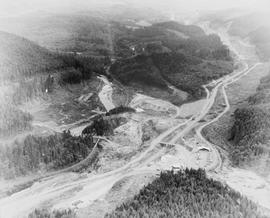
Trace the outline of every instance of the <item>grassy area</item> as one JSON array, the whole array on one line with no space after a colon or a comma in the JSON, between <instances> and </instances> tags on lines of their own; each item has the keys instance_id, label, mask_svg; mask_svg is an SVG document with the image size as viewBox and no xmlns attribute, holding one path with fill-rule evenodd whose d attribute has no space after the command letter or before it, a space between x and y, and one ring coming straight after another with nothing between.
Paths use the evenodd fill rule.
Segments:
<instances>
[{"instance_id":1,"label":"grassy area","mask_svg":"<svg viewBox=\"0 0 270 218\"><path fill-rule=\"evenodd\" d=\"M112 212L104 216L109 218L119 217L203 217L207 218L216 217L262 217L256 204L248 200L239 193L226 186L219 182L207 178L205 172L201 170L186 169L186 170L175 173L169 171L161 173L160 177L155 180L146 186L132 199L119 206Z\"/></svg>"}]
</instances>

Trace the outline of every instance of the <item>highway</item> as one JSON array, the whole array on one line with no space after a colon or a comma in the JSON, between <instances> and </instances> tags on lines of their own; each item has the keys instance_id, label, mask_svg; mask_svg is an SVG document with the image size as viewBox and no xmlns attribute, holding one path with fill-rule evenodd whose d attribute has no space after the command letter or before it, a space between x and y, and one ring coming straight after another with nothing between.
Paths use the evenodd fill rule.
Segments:
<instances>
[{"instance_id":1,"label":"highway","mask_svg":"<svg viewBox=\"0 0 270 218\"><path fill-rule=\"evenodd\" d=\"M200 113L192 117L184 122L170 128L162 133L151 141L150 145L143 151L130 160L128 163L121 167L109 172L97 174L93 173L89 174L80 174L63 171L41 179L30 187L5 198L0 199L0 217L7 218L21 218L25 217L35 209L43 206L57 208L74 208L74 202L82 202L75 207L83 208L90 205L95 200L102 198L110 191L114 184L120 181L127 176L142 174L146 173L155 174L158 172L158 168L146 170L141 168L150 162L160 157L164 154L164 149L160 148L160 144L169 136L174 135L168 143L174 144L178 140L188 133L198 125L200 120L207 114L213 105L219 89L221 88L226 103L226 107L223 112L219 114L216 118L204 124L196 129L196 133L203 142L212 148L212 155L216 159L211 165L207 167L207 170L219 170L221 163L220 155L215 146L202 137L201 132L203 128L218 120L230 109L230 105L227 96L225 88L229 85L242 77L262 63L257 63L250 67L245 64L245 68L239 72L235 72L220 79L213 83L208 84L204 86L206 93L206 102ZM112 87L104 78L99 78L106 83L99 95L102 102L107 110L111 110L114 106L111 99ZM211 91L208 90L211 86Z\"/></svg>"}]
</instances>

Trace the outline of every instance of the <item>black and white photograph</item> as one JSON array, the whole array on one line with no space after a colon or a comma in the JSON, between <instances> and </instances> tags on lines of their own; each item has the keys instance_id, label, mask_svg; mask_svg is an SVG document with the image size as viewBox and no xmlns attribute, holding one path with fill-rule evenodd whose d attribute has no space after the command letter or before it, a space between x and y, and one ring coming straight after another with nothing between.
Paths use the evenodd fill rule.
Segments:
<instances>
[{"instance_id":1,"label":"black and white photograph","mask_svg":"<svg viewBox=\"0 0 270 218\"><path fill-rule=\"evenodd\" d=\"M0 0L0 218L270 218L270 0L265 0Z\"/></svg>"}]
</instances>

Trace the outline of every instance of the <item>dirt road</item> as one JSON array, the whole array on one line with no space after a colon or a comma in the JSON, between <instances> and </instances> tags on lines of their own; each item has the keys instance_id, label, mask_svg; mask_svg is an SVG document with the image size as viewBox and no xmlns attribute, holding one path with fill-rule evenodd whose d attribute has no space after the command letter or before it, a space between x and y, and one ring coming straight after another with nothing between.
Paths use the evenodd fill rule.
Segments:
<instances>
[{"instance_id":1,"label":"dirt road","mask_svg":"<svg viewBox=\"0 0 270 218\"><path fill-rule=\"evenodd\" d=\"M202 111L197 116L175 126L169 129L161 134L151 142L150 146L127 164L124 166L110 172L98 175L88 174L83 175L72 173L61 173L48 178L42 179L31 187L6 198L0 200L0 213L1 215L5 214L5 218L12 217L24 217L36 208L43 206L57 208L64 208L85 207L95 200L105 195L116 182L127 176L132 174L134 172L138 173L138 169L146 163L148 163L148 159L152 157L154 149L168 136L173 133L180 137L192 129L202 117L204 117L211 107L214 101L218 87L233 79L240 74L239 73L225 79L216 85L210 93L206 87L207 93L207 101ZM185 128L178 134L179 128L184 126ZM18 206L23 204L23 207ZM14 208L18 208L15 211ZM244 73L247 71L241 72Z\"/></svg>"},{"instance_id":2,"label":"dirt road","mask_svg":"<svg viewBox=\"0 0 270 218\"><path fill-rule=\"evenodd\" d=\"M221 159L219 162L214 168L216 173L210 174L214 179L219 180L225 183L234 189L238 191L261 206L266 209L265 211L269 216L270 206L270 177L266 178L262 177L254 172L247 169L242 169L234 167L228 165L229 161L225 156L224 164L221 169ZM203 137L201 133L204 128L209 125L217 121L229 111L231 107L229 101L226 91L226 88L231 84L235 82L245 76L253 70L255 70L261 65L265 63L259 63L256 56L254 47L247 43L240 40L238 41L242 48L247 48L247 50L254 49L251 55L242 55L238 56L239 60L245 63L246 70L248 66L252 66L242 74L239 73L229 80L220 87L225 101L225 109L215 118L196 129L196 134L204 144L211 148L215 150L219 146L214 145L209 142ZM222 38L229 38L225 29L217 31L221 34ZM233 47L231 43L228 40L228 46ZM207 24L203 27L209 30L209 28ZM211 168L206 169L211 171ZM211 34L214 32L210 30ZM236 49L233 49L233 51L237 51ZM235 54L239 54L238 52Z\"/></svg>"},{"instance_id":3,"label":"dirt road","mask_svg":"<svg viewBox=\"0 0 270 218\"><path fill-rule=\"evenodd\" d=\"M250 68L247 67L239 72L235 72L218 80L214 84L209 84L204 86L207 96L205 104L200 113L196 114L191 118L168 129L152 140L149 146L143 151L132 158L129 163L115 170L105 173L97 174L93 173L89 174L81 174L64 172L48 177L42 179L29 188L16 193L6 198L0 199L0 218L21 218L25 217L36 208L42 207L49 208L72 208L76 209L86 207L92 204L95 200L104 198L113 185L128 176L135 175L147 172L151 174L158 173L159 166L154 165L150 168L145 168L146 165L158 158L164 157L164 151L170 148L160 148L160 143L170 136L174 136L168 142L173 143L196 127L198 123L209 111L213 105L219 88L222 88L224 97L226 96L225 87L250 71L260 64L259 62ZM114 108L111 97L112 93L112 88L108 80L103 77L99 77L105 84L102 91L98 94L107 111ZM212 145L205 141L207 145L212 146L212 156L215 158L209 169L213 170L218 169L221 162L220 156L214 145ZM226 109L218 116L221 117L230 106L226 97ZM202 140L204 140L200 133L203 126L197 130L197 133ZM185 152L184 146L179 145L180 152ZM219 118L217 118L205 125L207 125ZM172 157L167 155L166 157ZM206 167L204 165L200 167Z\"/></svg>"}]
</instances>

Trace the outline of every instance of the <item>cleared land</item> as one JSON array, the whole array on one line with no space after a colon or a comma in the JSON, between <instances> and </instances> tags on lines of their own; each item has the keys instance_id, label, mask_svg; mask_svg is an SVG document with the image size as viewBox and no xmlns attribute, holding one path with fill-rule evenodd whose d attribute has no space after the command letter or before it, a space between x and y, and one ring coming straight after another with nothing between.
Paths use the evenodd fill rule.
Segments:
<instances>
[{"instance_id":1,"label":"cleared land","mask_svg":"<svg viewBox=\"0 0 270 218\"><path fill-rule=\"evenodd\" d=\"M110 136L97 137L101 142L103 149L99 154L98 171L89 172L89 168L83 173L75 173L59 171L45 177L8 197L0 199L0 215L5 212L5 217L25 217L36 208L45 208L49 210L65 208L70 208L80 216L85 217L96 214L100 217L117 205L130 198L137 193L142 186L154 180L156 176L160 176L160 171L173 169L190 168L203 168L210 172L217 171L217 175L226 179L226 171L220 172L222 168L220 154L215 146L206 141L198 133L194 137L196 127L200 125L213 106L215 110L221 110L215 104L219 102L220 94L225 91L219 89L238 78L237 73L242 74L247 71L240 70L213 83L200 87L206 92L206 99L198 104L199 110L193 110L188 114L183 113L182 109L166 101L143 95L136 95L129 105L135 109L137 113L120 115L125 120L113 132ZM105 84L98 95L105 108L110 109L114 104L112 95L113 89L112 84L103 78ZM89 120L82 120L73 126L66 126L75 132L79 133ZM89 99L90 95L88 91L77 97L80 102ZM242 188L240 177L234 177L238 190ZM130 196L125 194L131 190ZM247 182L254 181L253 177ZM221 111L218 111L219 115L223 115ZM188 106L195 106L195 103ZM250 188L249 185L243 188Z\"/></svg>"}]
</instances>

